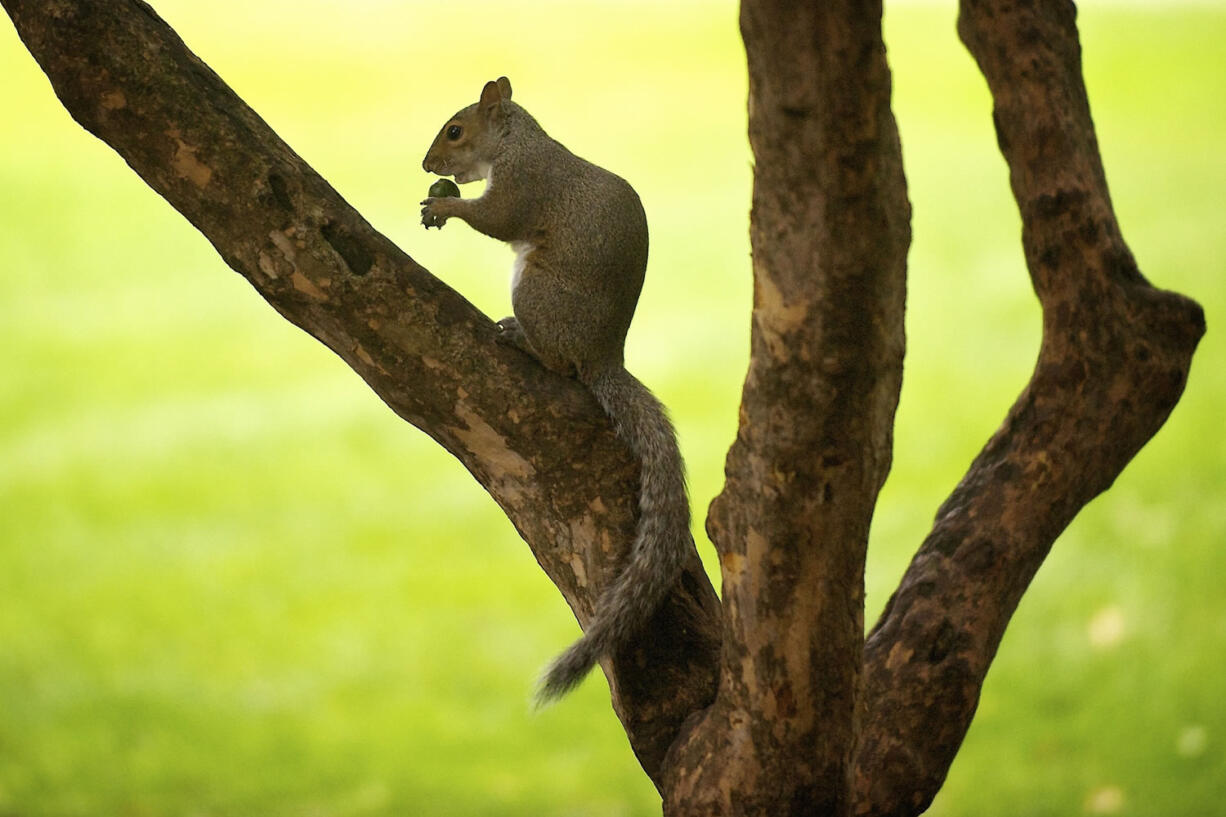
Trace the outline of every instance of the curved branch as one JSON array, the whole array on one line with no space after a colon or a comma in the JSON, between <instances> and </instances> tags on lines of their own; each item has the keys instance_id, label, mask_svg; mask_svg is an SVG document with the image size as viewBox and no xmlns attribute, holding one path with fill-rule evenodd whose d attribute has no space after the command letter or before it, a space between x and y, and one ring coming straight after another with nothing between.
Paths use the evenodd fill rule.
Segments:
<instances>
[{"instance_id":1,"label":"curved branch","mask_svg":"<svg viewBox=\"0 0 1226 817\"><path fill-rule=\"evenodd\" d=\"M925 809L940 786L974 714L984 677L1018 602L1057 536L1088 501L1109 487L1132 457L1158 430L1179 399L1205 322L1200 306L1182 296L1153 289L1142 276L1121 235L1109 197L1082 76L1074 6L1066 0L1032 4L995 0L962 0L958 32L986 75L995 103L994 122L1023 220L1023 244L1030 274L1043 311L1043 339L1032 380L944 506L865 646L867 718L857 769L858 814L916 815Z\"/></svg>"},{"instance_id":2,"label":"curved branch","mask_svg":"<svg viewBox=\"0 0 1226 817\"><path fill-rule=\"evenodd\" d=\"M379 234L213 73L148 6L137 0L3 0L3 6L73 118L117 151L137 173L206 236L229 266L244 276L280 314L324 343L346 361L397 414L421 428L460 460L506 512L582 622L621 561L634 528L636 466L591 396L581 386L550 374L522 354L494 343L495 329L486 317ZM718 649L717 598L693 553L684 580L638 642L603 665L612 687L615 708L645 769L657 781L664 753L687 715L711 700Z\"/></svg>"}]
</instances>

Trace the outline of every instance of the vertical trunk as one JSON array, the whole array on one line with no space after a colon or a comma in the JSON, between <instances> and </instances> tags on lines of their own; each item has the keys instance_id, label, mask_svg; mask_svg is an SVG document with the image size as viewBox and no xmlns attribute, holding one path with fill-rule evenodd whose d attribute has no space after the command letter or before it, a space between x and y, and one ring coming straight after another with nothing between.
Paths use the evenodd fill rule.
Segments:
<instances>
[{"instance_id":1,"label":"vertical trunk","mask_svg":"<svg viewBox=\"0 0 1226 817\"><path fill-rule=\"evenodd\" d=\"M903 314L909 211L881 32L881 5L844 2L800 5L778 0L746 0L740 13L750 75L750 138L756 160L751 233L755 282L751 361L744 387L738 437L727 458L727 484L711 508L708 529L720 555L725 617L718 699L676 751L666 798L667 814L842 815L852 812L852 765L857 741L863 634L863 564L872 508L888 470L904 349Z\"/></svg>"}]
</instances>

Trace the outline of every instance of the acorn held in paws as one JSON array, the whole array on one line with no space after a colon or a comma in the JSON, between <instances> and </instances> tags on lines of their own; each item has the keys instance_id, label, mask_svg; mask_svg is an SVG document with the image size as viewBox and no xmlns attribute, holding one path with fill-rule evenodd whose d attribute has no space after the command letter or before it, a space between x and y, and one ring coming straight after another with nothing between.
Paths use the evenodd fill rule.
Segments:
<instances>
[{"instance_id":1,"label":"acorn held in paws","mask_svg":"<svg viewBox=\"0 0 1226 817\"><path fill-rule=\"evenodd\" d=\"M460 197L461 193L457 185L451 180L447 178L440 178L429 187L428 196L433 197Z\"/></svg>"},{"instance_id":2,"label":"acorn held in paws","mask_svg":"<svg viewBox=\"0 0 1226 817\"><path fill-rule=\"evenodd\" d=\"M433 198L456 197L460 197L460 191L457 185L449 179L445 178L440 178L429 187L428 192L428 196ZM423 223L427 228L431 226L441 228L442 222L435 217L423 217Z\"/></svg>"}]
</instances>

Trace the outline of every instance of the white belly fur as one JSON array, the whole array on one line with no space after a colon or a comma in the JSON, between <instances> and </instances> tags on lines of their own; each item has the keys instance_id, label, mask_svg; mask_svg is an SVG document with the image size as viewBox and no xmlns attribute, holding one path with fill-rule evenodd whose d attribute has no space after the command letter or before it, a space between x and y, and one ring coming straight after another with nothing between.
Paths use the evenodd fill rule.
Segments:
<instances>
[{"instance_id":1,"label":"white belly fur","mask_svg":"<svg viewBox=\"0 0 1226 817\"><path fill-rule=\"evenodd\" d=\"M518 287L527 261L527 256L535 249L533 245L525 241L513 241L510 246L516 255L512 268L511 289L512 299Z\"/></svg>"}]
</instances>

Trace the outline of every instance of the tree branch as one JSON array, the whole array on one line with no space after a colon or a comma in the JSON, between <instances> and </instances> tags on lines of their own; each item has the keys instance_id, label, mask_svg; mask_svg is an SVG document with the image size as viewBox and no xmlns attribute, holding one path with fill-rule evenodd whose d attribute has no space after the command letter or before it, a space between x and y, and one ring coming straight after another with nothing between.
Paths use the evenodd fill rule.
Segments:
<instances>
[{"instance_id":1,"label":"tree branch","mask_svg":"<svg viewBox=\"0 0 1226 817\"><path fill-rule=\"evenodd\" d=\"M995 103L994 122L1023 220L1023 245L1031 278L1043 312L1043 337L1037 364L1029 384L948 500L868 640L865 658L868 714L857 769L858 814L909 815L923 812L938 790L971 721L985 675L1020 598L1056 538L1084 505L1108 488L1132 457L1157 431L1179 399L1205 322L1200 307L1182 296L1153 289L1142 276L1121 235L1109 197L1081 71L1074 6L1066 0L1029 4L995 0L962 0L958 32L987 78Z\"/></svg>"},{"instance_id":2,"label":"tree branch","mask_svg":"<svg viewBox=\"0 0 1226 817\"><path fill-rule=\"evenodd\" d=\"M749 132L756 163L751 228L755 282L750 365L743 391L738 436L727 457L725 488L712 506L707 527L720 555L726 616L719 691L715 703L679 752L675 782L666 795L670 814L849 814L863 640L863 567L871 512L890 465L893 418L901 382L906 254L910 239L909 214L897 130L890 107L891 82L882 40L880 3L848 2L797 4L780 0L744 0L740 13L750 77Z\"/></svg>"},{"instance_id":3,"label":"tree branch","mask_svg":"<svg viewBox=\"0 0 1226 817\"><path fill-rule=\"evenodd\" d=\"M117 151L138 174L207 237L228 265L244 276L280 314L324 343L346 361L397 414L421 428L461 461L505 511L582 622L586 621L601 590L620 566L635 527L636 465L585 388L548 373L521 353L494 343L495 329L486 317L379 234L214 74L147 5L136 0L2 0L21 37L52 82L55 91L74 119ZM605 664L617 712L646 771L658 781L664 754L686 715L708 703L713 693L718 646L718 601L694 553L681 583L639 641Z\"/></svg>"}]
</instances>

